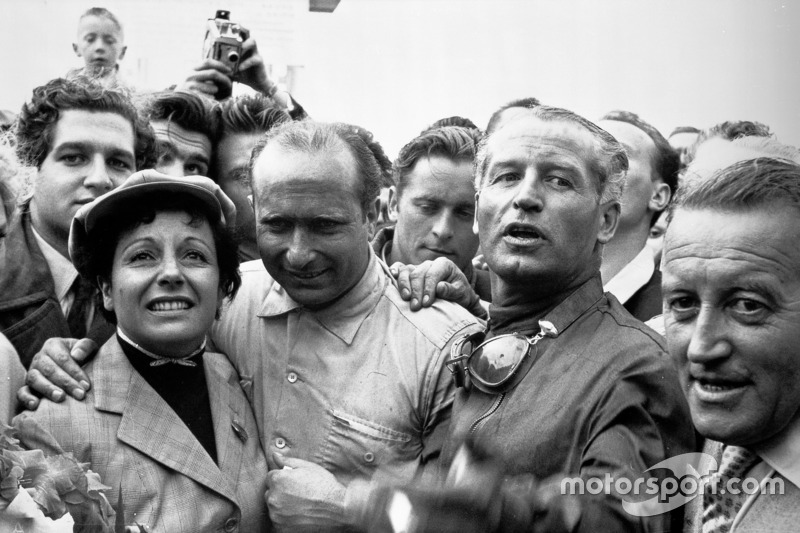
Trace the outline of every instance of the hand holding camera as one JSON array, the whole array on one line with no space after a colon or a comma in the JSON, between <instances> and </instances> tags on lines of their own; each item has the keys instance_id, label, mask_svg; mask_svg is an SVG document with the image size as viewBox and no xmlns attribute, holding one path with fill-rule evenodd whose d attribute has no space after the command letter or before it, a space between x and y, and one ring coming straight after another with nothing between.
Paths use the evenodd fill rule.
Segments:
<instances>
[{"instance_id":1,"label":"hand holding camera","mask_svg":"<svg viewBox=\"0 0 800 533\"><path fill-rule=\"evenodd\" d=\"M200 92L221 100L231 95L233 81L245 84L257 91L269 95L275 84L270 81L263 58L259 53L256 42L251 36L248 29L229 20L230 13L219 9L214 19L208 19L203 47L203 60L185 80L176 87L176 89Z\"/></svg>"}]
</instances>

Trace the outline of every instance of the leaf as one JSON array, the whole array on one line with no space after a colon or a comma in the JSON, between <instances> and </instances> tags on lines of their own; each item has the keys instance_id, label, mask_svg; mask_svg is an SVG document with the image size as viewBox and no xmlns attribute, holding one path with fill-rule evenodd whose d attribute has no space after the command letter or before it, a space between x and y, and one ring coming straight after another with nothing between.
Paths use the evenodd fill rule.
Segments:
<instances>
[{"instance_id":1,"label":"leaf","mask_svg":"<svg viewBox=\"0 0 800 533\"><path fill-rule=\"evenodd\" d=\"M14 466L8 471L7 475L0 480L0 498L9 502L15 498L20 488L20 479L25 471L20 466Z\"/></svg>"}]
</instances>

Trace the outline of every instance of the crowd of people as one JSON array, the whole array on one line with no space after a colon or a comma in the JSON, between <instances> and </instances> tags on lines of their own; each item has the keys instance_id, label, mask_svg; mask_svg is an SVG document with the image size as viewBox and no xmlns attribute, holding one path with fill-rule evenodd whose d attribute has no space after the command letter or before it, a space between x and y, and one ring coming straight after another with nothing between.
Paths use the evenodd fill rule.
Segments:
<instances>
[{"instance_id":1,"label":"crowd of people","mask_svg":"<svg viewBox=\"0 0 800 533\"><path fill-rule=\"evenodd\" d=\"M316 122L297 101L270 78L253 36L246 37L238 70L207 58L184 80L166 91L141 95L117 74L126 50L122 25L108 9L92 8L81 16L74 50L86 65L36 88L9 126L0 154L0 422L10 424L21 445L50 454L70 453L99 473L119 522L146 532L253 531L566 531L718 532L795 531L800 517L800 213L800 149L776 141L767 126L751 120L677 129L667 137L632 111L613 110L594 121L528 96L500 106L483 130L465 117L435 118L392 159L362 125ZM680 491L631 494L612 481L610 490L566 491L564 480L654 480L660 488L679 482ZM701 470L704 490L684 491L684 475ZM251 93L231 98L231 83L247 84ZM735 490L735 483L752 478L758 490Z\"/></svg>"}]
</instances>

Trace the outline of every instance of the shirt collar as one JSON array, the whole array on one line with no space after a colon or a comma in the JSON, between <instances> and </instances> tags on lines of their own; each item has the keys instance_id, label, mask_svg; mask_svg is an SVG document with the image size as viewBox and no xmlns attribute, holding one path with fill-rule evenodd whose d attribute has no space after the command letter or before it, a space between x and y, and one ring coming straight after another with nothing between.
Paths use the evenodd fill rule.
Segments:
<instances>
[{"instance_id":1,"label":"shirt collar","mask_svg":"<svg viewBox=\"0 0 800 533\"><path fill-rule=\"evenodd\" d=\"M258 313L258 317L275 317L298 310L304 310L317 320L323 327L346 343L351 344L362 323L370 313L377 305L389 281L389 274L385 271L385 267L370 248L370 259L364 274L357 284L330 306L315 311L304 309L302 305L294 301L278 283L273 283Z\"/></svg>"},{"instance_id":2,"label":"shirt collar","mask_svg":"<svg viewBox=\"0 0 800 533\"><path fill-rule=\"evenodd\" d=\"M516 332L526 335L533 335L539 332L538 320L546 320L554 325L559 335L593 305L603 297L602 285L599 273L586 281L554 307L544 313L535 314L529 309L537 307L535 302L528 305L519 305L503 308L490 303L490 310L489 331L495 335Z\"/></svg>"},{"instance_id":3,"label":"shirt collar","mask_svg":"<svg viewBox=\"0 0 800 533\"><path fill-rule=\"evenodd\" d=\"M31 226L32 232L43 255L47 263L54 282L54 291L59 301L63 300L71 289L79 274L71 262L71 261L62 255L54 248L42 238L40 234Z\"/></svg>"},{"instance_id":4,"label":"shirt collar","mask_svg":"<svg viewBox=\"0 0 800 533\"><path fill-rule=\"evenodd\" d=\"M641 288L648 283L652 276L655 268L655 264L652 252L649 247L644 246L643 249L610 280L604 285L604 291L612 293L621 303L625 303Z\"/></svg>"},{"instance_id":5,"label":"shirt collar","mask_svg":"<svg viewBox=\"0 0 800 533\"><path fill-rule=\"evenodd\" d=\"M387 265L391 265L390 257L392 249L393 239L395 227L384 227L378 232L373 240L372 246L376 253L379 254L381 260ZM478 279L477 273L474 268L471 261L463 271L469 283L471 288L475 289L477 285Z\"/></svg>"},{"instance_id":6,"label":"shirt collar","mask_svg":"<svg viewBox=\"0 0 800 533\"><path fill-rule=\"evenodd\" d=\"M800 419L795 419L789 426L767 442L755 447L754 451L770 466L796 486L800 488Z\"/></svg>"}]
</instances>

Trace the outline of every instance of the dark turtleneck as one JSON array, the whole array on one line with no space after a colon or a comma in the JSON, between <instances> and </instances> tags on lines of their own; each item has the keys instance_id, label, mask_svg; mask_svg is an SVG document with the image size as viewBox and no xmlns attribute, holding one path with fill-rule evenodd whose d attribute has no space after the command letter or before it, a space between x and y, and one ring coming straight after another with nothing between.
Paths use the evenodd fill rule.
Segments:
<instances>
[{"instance_id":1,"label":"dark turtleneck","mask_svg":"<svg viewBox=\"0 0 800 533\"><path fill-rule=\"evenodd\" d=\"M202 445L213 460L217 463L217 456L213 422L208 389L205 376L202 351L190 359L197 366L187 366L169 363L158 366L150 366L154 359L140 351L117 335L117 339L123 351L134 368L174 411Z\"/></svg>"}]
</instances>

